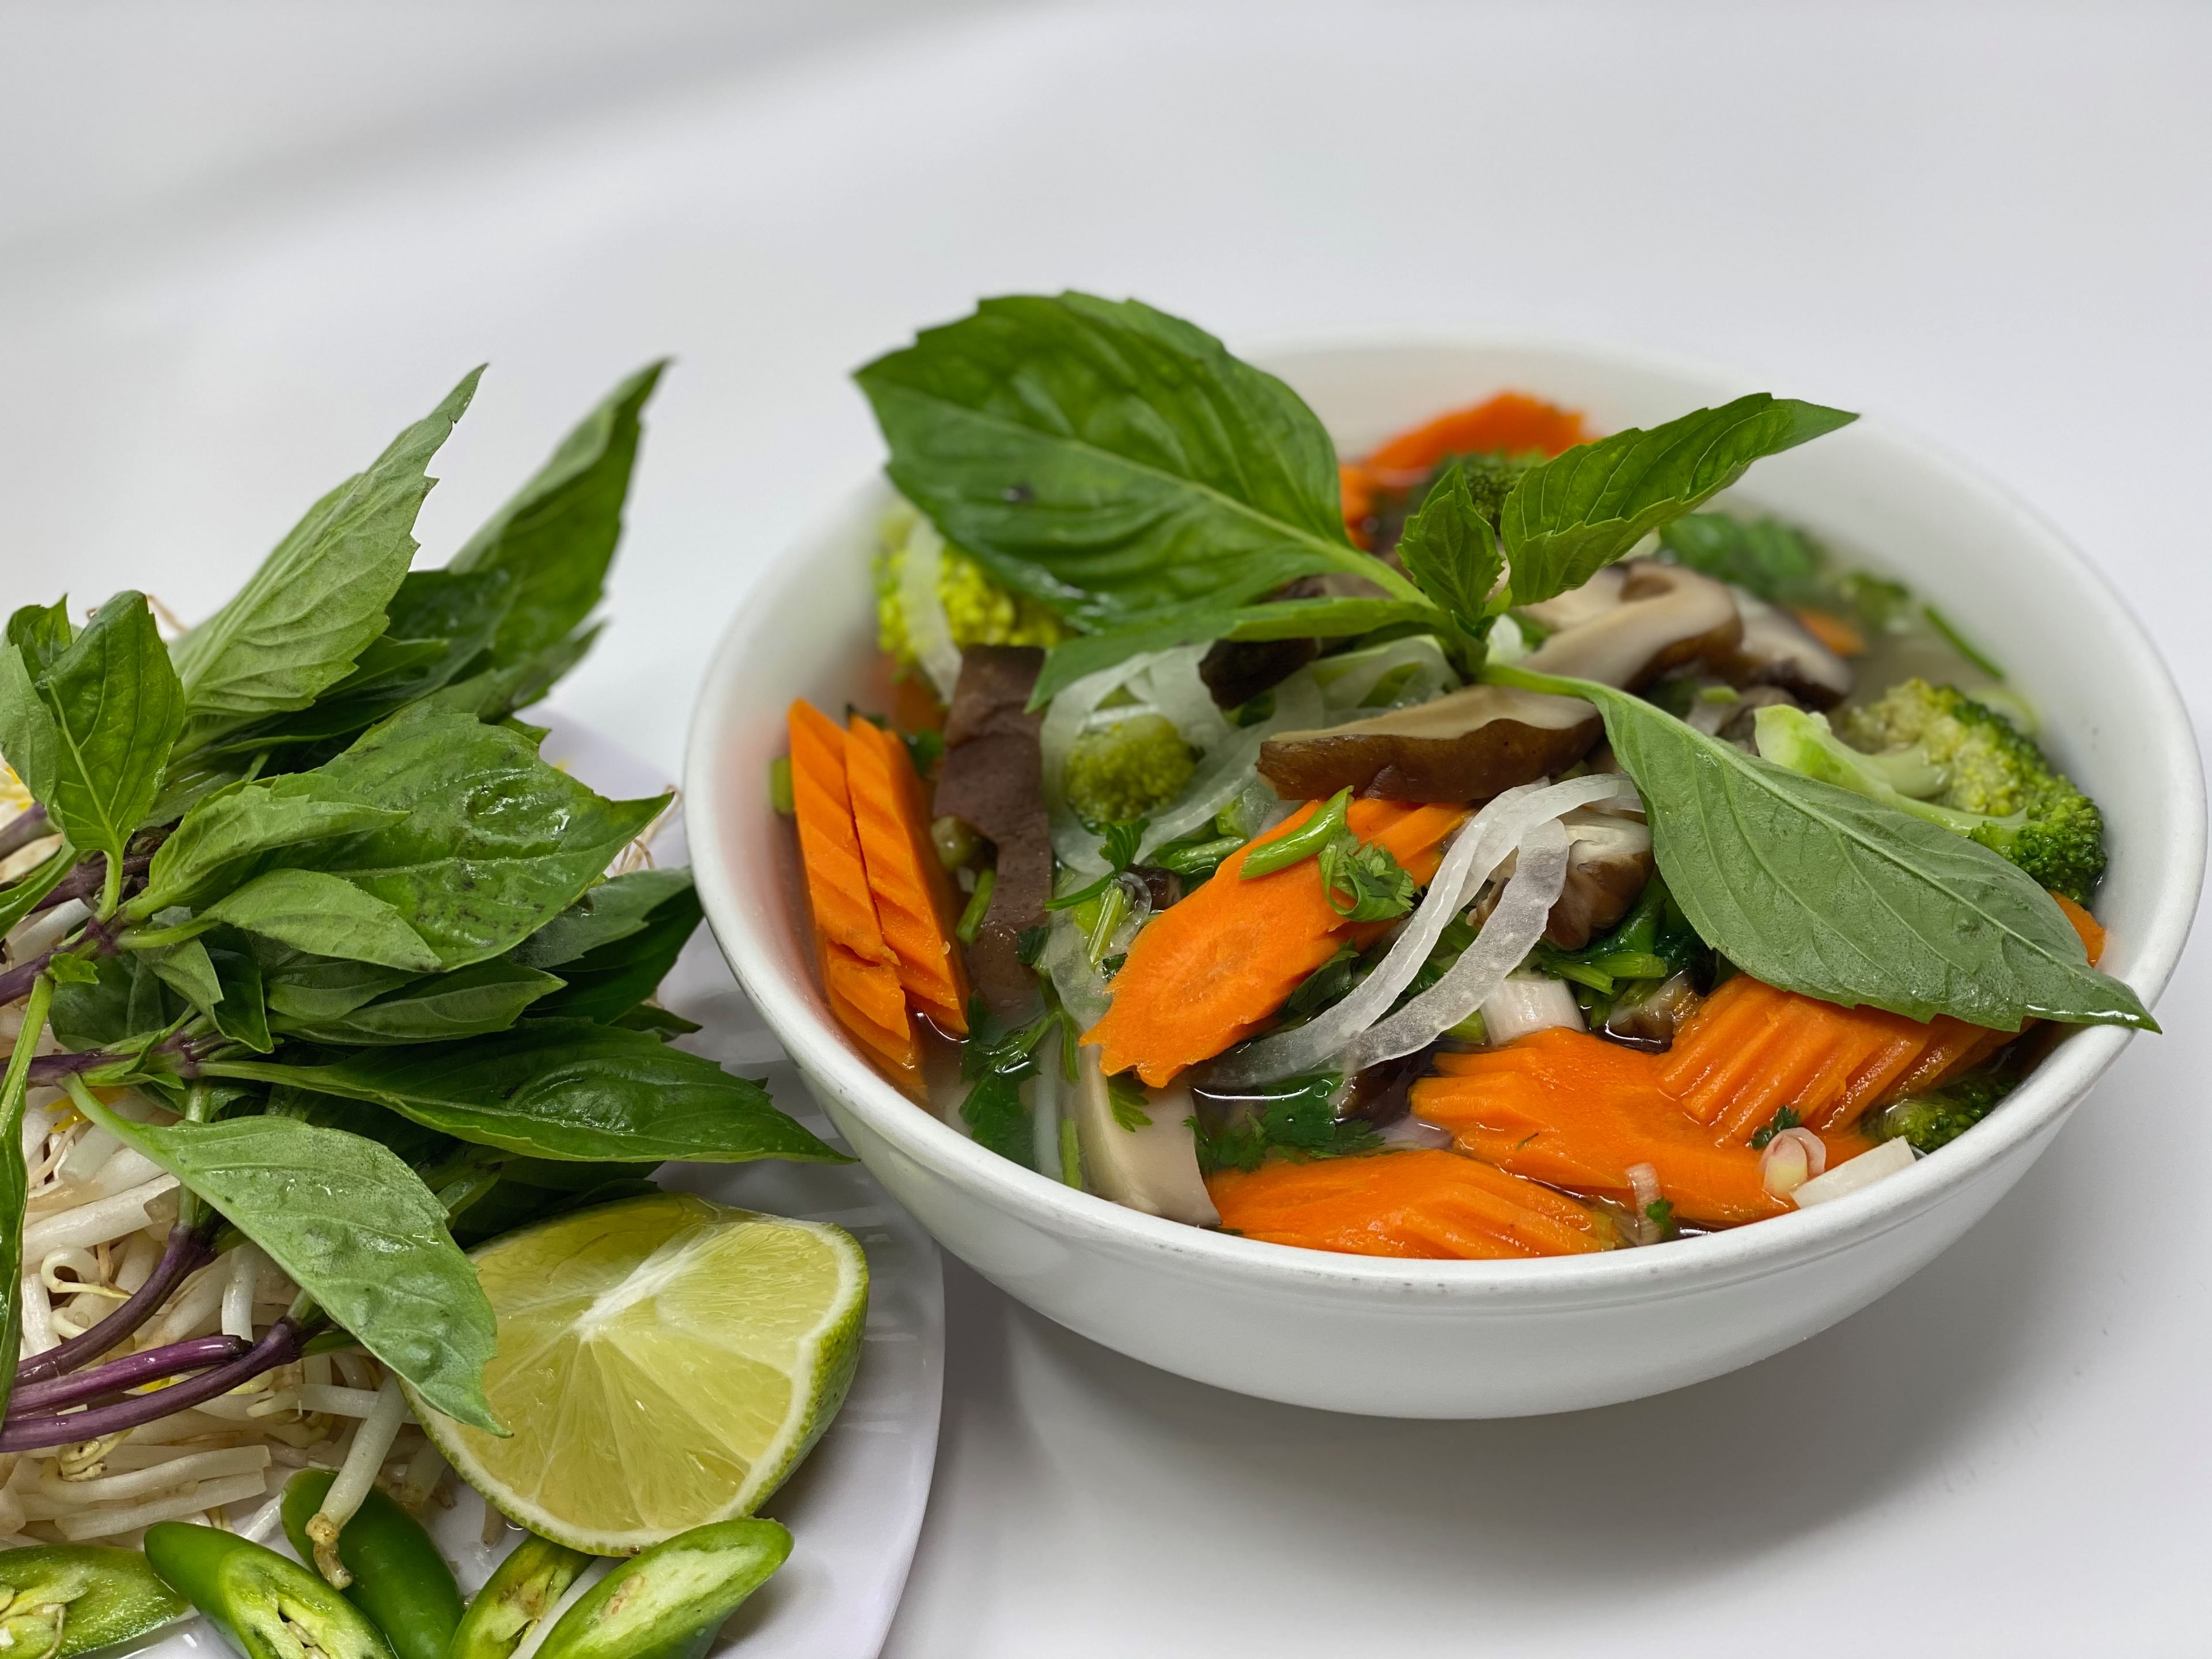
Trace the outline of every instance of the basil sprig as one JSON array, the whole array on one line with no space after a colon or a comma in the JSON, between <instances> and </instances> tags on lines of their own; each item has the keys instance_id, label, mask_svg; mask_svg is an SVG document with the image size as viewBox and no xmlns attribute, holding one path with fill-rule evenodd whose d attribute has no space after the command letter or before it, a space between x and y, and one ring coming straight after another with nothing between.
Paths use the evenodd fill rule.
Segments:
<instances>
[{"instance_id":1,"label":"basil sprig","mask_svg":"<svg viewBox=\"0 0 2212 1659\"><path fill-rule=\"evenodd\" d=\"M1842 1006L1871 1005L1920 1021L1943 1014L1990 1029L2017 1031L2030 1018L2159 1029L2129 986L2089 966L2081 940L2052 898L2020 869L1989 849L1903 811L1776 766L1696 729L1633 695L1595 683L1492 665L1485 680L1587 700L1599 708L1615 755L1643 795L1660 872L1698 937L1754 978Z\"/></svg>"},{"instance_id":2,"label":"basil sprig","mask_svg":"<svg viewBox=\"0 0 2212 1659\"><path fill-rule=\"evenodd\" d=\"M450 1230L465 1206L472 1239L546 1212L544 1170L575 1166L580 1190L606 1191L668 1159L841 1158L773 1106L761 1086L664 1041L689 1026L648 1001L701 917L684 872L603 874L667 802L608 800L539 757L537 733L509 719L582 656L615 543L655 364L626 380L445 570L408 571L429 461L473 395L474 374L368 467L323 497L216 617L166 648L141 594L115 595L78 631L60 603L17 611L0 646L0 741L61 845L0 896L0 921L13 922L58 889L83 899L91 915L47 953L0 972L0 1004L30 999L0 1102L0 1144L14 1145L30 1085L57 1083L281 1264L316 1307L455 1418L494 1429L480 1387L493 1340L490 1313ZM85 1085L136 1085L183 1114L167 1128L114 1121ZM0 1188L0 1233L14 1246L24 1216L21 1166ZM0 1273L0 1335L13 1328L17 1273ZM37 1054L48 1016L63 1054Z\"/></svg>"}]
</instances>

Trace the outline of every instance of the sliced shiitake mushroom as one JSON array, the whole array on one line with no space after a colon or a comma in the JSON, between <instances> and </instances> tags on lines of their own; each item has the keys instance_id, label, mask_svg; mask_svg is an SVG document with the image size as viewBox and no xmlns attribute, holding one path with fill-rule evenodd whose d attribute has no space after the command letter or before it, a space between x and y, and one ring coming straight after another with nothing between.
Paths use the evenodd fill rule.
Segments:
<instances>
[{"instance_id":1,"label":"sliced shiitake mushroom","mask_svg":"<svg viewBox=\"0 0 2212 1659\"><path fill-rule=\"evenodd\" d=\"M1279 795L1286 799L1322 799L1341 789L1409 801L1484 800L1510 787L1558 771L1578 760L1601 737L1603 725L1595 709L1580 700L1480 684L1423 703L1334 727L1279 734L1262 744L1257 769Z\"/></svg>"},{"instance_id":2,"label":"sliced shiitake mushroom","mask_svg":"<svg viewBox=\"0 0 2212 1659\"><path fill-rule=\"evenodd\" d=\"M1738 684L1778 685L1810 708L1826 709L1850 694L1853 684L1852 671L1845 661L1825 646L1789 613L1740 590L1729 590L1741 617L1741 635L1733 649L1706 659L1716 671Z\"/></svg>"},{"instance_id":3,"label":"sliced shiitake mushroom","mask_svg":"<svg viewBox=\"0 0 2212 1659\"><path fill-rule=\"evenodd\" d=\"M1628 690L1638 688L1669 668L1693 660L1711 660L1734 649L1743 627L1734 595L1726 586L1686 568L1640 559L1601 572L1583 588L1547 603L1555 615L1578 618L1553 634L1519 665L1533 672L1589 679ZM1573 606L1561 610L1561 602L1572 599ZM1613 603L1602 605L1608 588Z\"/></svg>"},{"instance_id":4,"label":"sliced shiitake mushroom","mask_svg":"<svg viewBox=\"0 0 2212 1659\"><path fill-rule=\"evenodd\" d=\"M1546 939L1560 950L1578 951L1619 922L1641 896L1654 870L1650 831L1643 819L1592 809L1578 809L1561 819L1571 842L1565 884L1547 920Z\"/></svg>"}]
</instances>

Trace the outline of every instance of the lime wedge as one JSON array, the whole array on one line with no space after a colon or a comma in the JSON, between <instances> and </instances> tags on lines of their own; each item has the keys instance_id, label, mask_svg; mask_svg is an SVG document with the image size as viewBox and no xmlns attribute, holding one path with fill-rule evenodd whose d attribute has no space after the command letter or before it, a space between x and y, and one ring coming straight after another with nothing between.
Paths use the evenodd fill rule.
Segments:
<instances>
[{"instance_id":1,"label":"lime wedge","mask_svg":"<svg viewBox=\"0 0 2212 1659\"><path fill-rule=\"evenodd\" d=\"M670 1192L573 1213L491 1242L472 1255L498 1321L498 1350L484 1376L493 1413L513 1433L506 1439L456 1423L408 1392L417 1419L459 1473L511 1520L556 1541L596 1554L625 1555L696 1526L747 1515L771 1493L822 1435L843 1401L857 1363L866 1298L866 1264L859 1245L839 1227L724 1207L693 1195Z\"/></svg>"}]
</instances>

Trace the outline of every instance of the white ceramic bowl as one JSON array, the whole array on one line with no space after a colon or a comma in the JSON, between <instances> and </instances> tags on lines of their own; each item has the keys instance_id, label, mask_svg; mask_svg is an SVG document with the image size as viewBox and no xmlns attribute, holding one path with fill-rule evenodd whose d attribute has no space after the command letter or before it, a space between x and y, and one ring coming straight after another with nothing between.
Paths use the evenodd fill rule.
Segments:
<instances>
[{"instance_id":1,"label":"white ceramic bowl","mask_svg":"<svg viewBox=\"0 0 2212 1659\"><path fill-rule=\"evenodd\" d=\"M1541 1413L1621 1401L1717 1376L1809 1337L1890 1290L1962 1234L2025 1172L2130 1036L2111 1027L2076 1033L1992 1116L1954 1144L1855 1196L1725 1233L1601 1255L1520 1261L1417 1262L1305 1251L1179 1226L1073 1190L986 1152L880 1080L831 1019L812 976L789 829L769 810L765 779L792 698L863 702L873 630L867 554L885 491L872 484L800 544L746 599L705 681L690 735L686 780L688 828L706 913L731 964L839 1127L878 1179L951 1250L1014 1297L1079 1333L1148 1363L1227 1389L1310 1407L1397 1416L1470 1417ZM2057 758L2106 811L2112 864L2098 908L2112 934L2106 965L2153 1003L2172 970L2197 907L2206 817L2196 744L2183 704L2148 640L2106 584L2051 527L2011 496L1916 440L1864 420L1758 467L1737 496L1786 515L1845 552L1901 574L1998 654L2039 709ZM1312 404L1349 454L1394 429L1501 389L1524 388L1587 411L1600 431L1650 423L1761 388L1723 371L1572 347L1460 341L1326 347L1279 353L1267 361Z\"/></svg>"}]
</instances>

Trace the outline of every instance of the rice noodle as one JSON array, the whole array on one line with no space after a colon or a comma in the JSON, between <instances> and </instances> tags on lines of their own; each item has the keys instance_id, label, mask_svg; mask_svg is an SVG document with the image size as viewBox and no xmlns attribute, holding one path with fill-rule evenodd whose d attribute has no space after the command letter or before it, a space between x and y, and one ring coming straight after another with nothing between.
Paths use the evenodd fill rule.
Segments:
<instances>
[{"instance_id":1,"label":"rice noodle","mask_svg":"<svg viewBox=\"0 0 2212 1659\"><path fill-rule=\"evenodd\" d=\"M942 700L949 705L956 688L963 656L952 637L940 590L945 542L933 526L917 512L905 538L898 596L908 640L919 664Z\"/></svg>"},{"instance_id":2,"label":"rice noodle","mask_svg":"<svg viewBox=\"0 0 2212 1659\"><path fill-rule=\"evenodd\" d=\"M1547 818L1529 829L1519 840L1517 867L1477 939L1436 984L1367 1031L1346 1051L1343 1066L1347 1074L1421 1048L1475 1012L1519 965L1541 937L1551 910L1564 889L1571 843L1555 818Z\"/></svg>"},{"instance_id":3,"label":"rice noodle","mask_svg":"<svg viewBox=\"0 0 2212 1659\"><path fill-rule=\"evenodd\" d=\"M1260 1041L1218 1064L1213 1078L1224 1086L1237 1087L1316 1072L1346 1053L1346 1070L1358 1069L1346 1048L1384 1016L1425 963L1449 922L1472 898L1486 878L1537 825L1596 801L1633 793L1625 779L1607 776L1577 779L1551 786L1522 785L1494 798L1459 831L1412 917L1375 969L1348 995L1303 1026ZM1516 968L1534 940L1507 965ZM1378 1060L1412 1051L1408 1048L1375 1056ZM1437 1032L1459 1021L1455 1018L1437 1026Z\"/></svg>"}]
</instances>

